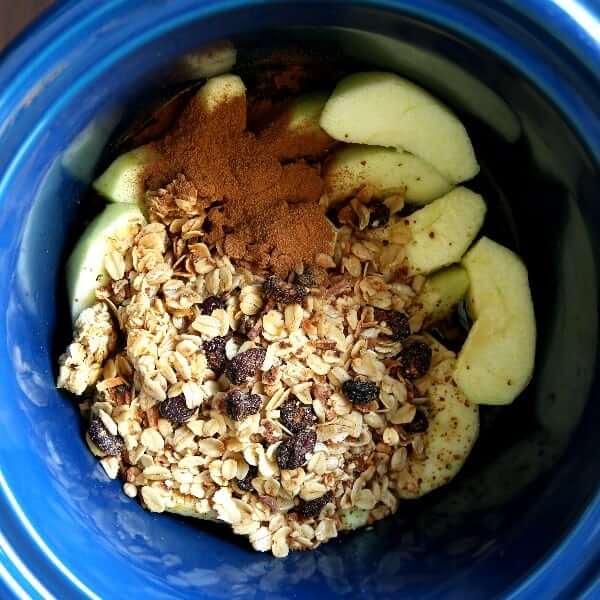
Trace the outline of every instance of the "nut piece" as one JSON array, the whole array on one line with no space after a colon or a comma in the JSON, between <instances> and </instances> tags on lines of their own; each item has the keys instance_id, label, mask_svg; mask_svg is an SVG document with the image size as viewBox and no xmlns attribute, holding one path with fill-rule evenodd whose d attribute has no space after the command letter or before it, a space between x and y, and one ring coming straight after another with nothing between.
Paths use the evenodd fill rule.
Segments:
<instances>
[{"instance_id":1,"label":"nut piece","mask_svg":"<svg viewBox=\"0 0 600 600\"><path fill-rule=\"evenodd\" d=\"M398 355L397 358L400 364L400 373L407 379L417 379L424 376L427 372L431 364L432 354L431 348L426 344L422 342L415 342L404 348Z\"/></svg>"},{"instance_id":2,"label":"nut piece","mask_svg":"<svg viewBox=\"0 0 600 600\"><path fill-rule=\"evenodd\" d=\"M283 426L295 434L311 427L317 420L313 410L310 406L302 404L297 397L291 395L280 407L280 420Z\"/></svg>"},{"instance_id":3,"label":"nut piece","mask_svg":"<svg viewBox=\"0 0 600 600\"><path fill-rule=\"evenodd\" d=\"M205 353L208 365L218 376L225 370L227 360L225 347L228 339L227 337L218 336L203 342L203 349Z\"/></svg>"},{"instance_id":4,"label":"nut piece","mask_svg":"<svg viewBox=\"0 0 600 600\"><path fill-rule=\"evenodd\" d=\"M374 313L375 319L389 328L392 332L390 339L394 341L400 341L410 336L411 332L408 316L402 312L379 309L375 309Z\"/></svg>"},{"instance_id":5,"label":"nut piece","mask_svg":"<svg viewBox=\"0 0 600 600\"><path fill-rule=\"evenodd\" d=\"M112 435L105 426L100 417L94 416L91 420L88 430L89 437L96 447L106 455L115 456L120 454L123 449L123 439L118 435Z\"/></svg>"},{"instance_id":6,"label":"nut piece","mask_svg":"<svg viewBox=\"0 0 600 600\"><path fill-rule=\"evenodd\" d=\"M345 381L342 385L342 391L349 400L355 404L363 405L377 399L379 395L379 388L375 382L363 380L355 379Z\"/></svg>"},{"instance_id":7,"label":"nut piece","mask_svg":"<svg viewBox=\"0 0 600 600\"><path fill-rule=\"evenodd\" d=\"M183 423L189 420L194 415L194 410L187 407L185 396L182 393L174 397L166 399L159 404L159 411L162 417L163 417L174 423Z\"/></svg>"},{"instance_id":8,"label":"nut piece","mask_svg":"<svg viewBox=\"0 0 600 600\"><path fill-rule=\"evenodd\" d=\"M241 384L251 377L255 375L256 371L262 366L266 355L266 349L261 347L256 347L237 354L225 367L225 372L230 381L235 385Z\"/></svg>"},{"instance_id":9,"label":"nut piece","mask_svg":"<svg viewBox=\"0 0 600 600\"><path fill-rule=\"evenodd\" d=\"M280 444L277 450L277 463L281 469L294 469L304 465L307 461L307 455L313 452L317 438L316 432L312 430L302 432L289 438Z\"/></svg>"},{"instance_id":10,"label":"nut piece","mask_svg":"<svg viewBox=\"0 0 600 600\"><path fill-rule=\"evenodd\" d=\"M211 315L214 310L219 309L226 309L226 304L224 299L217 296L210 296L201 303L200 307L201 313L207 315Z\"/></svg>"},{"instance_id":11,"label":"nut piece","mask_svg":"<svg viewBox=\"0 0 600 600\"><path fill-rule=\"evenodd\" d=\"M296 512L304 517L310 518L313 517L318 517L321 511L327 503L333 500L333 493L329 491L319 497L309 501L301 501L296 510Z\"/></svg>"},{"instance_id":12,"label":"nut piece","mask_svg":"<svg viewBox=\"0 0 600 600\"><path fill-rule=\"evenodd\" d=\"M410 423L403 425L404 430L409 433L422 433L427 431L429 423L428 419L424 412L420 410L417 410L413 419Z\"/></svg>"},{"instance_id":13,"label":"nut piece","mask_svg":"<svg viewBox=\"0 0 600 600\"><path fill-rule=\"evenodd\" d=\"M238 389L233 389L227 396L225 400L225 406L228 416L235 421L242 421L247 417L260 411L262 399L258 394L253 394L245 393Z\"/></svg>"},{"instance_id":14,"label":"nut piece","mask_svg":"<svg viewBox=\"0 0 600 600\"><path fill-rule=\"evenodd\" d=\"M270 276L265 281L263 285L263 291L265 296L283 304L301 304L308 294L308 292L306 288L300 285L286 282L275 276Z\"/></svg>"}]
</instances>

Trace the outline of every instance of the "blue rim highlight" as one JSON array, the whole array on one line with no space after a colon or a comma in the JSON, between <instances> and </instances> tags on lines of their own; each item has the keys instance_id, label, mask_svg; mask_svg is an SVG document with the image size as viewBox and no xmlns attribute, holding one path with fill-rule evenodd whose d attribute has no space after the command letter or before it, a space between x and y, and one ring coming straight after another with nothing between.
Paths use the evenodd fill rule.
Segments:
<instances>
[{"instance_id":1,"label":"blue rim highlight","mask_svg":"<svg viewBox=\"0 0 600 600\"><path fill-rule=\"evenodd\" d=\"M483 10L476 0L458 0L452 4L433 0L424 0L418 4L407 0L365 1L361 5L397 10L444 27L485 47L523 73L523 65L527 64L526 76L552 100L582 139L596 162L600 164L600 121L581 97L568 87L553 68L543 60L543 49L532 49L508 38L491 20L508 18L518 21L524 28L539 30L541 38L559 46L575 71L589 79L596 92L600 92L600 9L597 3L568 0L531 0L521 7L518 2L495 2ZM105 21L125 10L129 0L106 0L100 5L94 0L72 0L54 8L15 42L0 58L0 135L11 127L24 103L32 100L32 92L44 81L49 85L60 70L61 58L76 49L78 38L98 28ZM575 592L582 597L593 598L600 596L600 579L593 569L600 556L600 494L597 494L577 525L527 578L514 586L508 598L537 598L549 589ZM88 86L113 63L151 39L189 20L191 14L196 18L255 4L282 4L265 1L210 1L180 0L176 3L153 4L154 11L148 11L147 22L137 23L137 30L146 32L127 37L81 78L40 116L39 124L20 145L19 151L0 167L0 198L10 184L11 175L19 166L20 158L33 148L46 121L66 102ZM16 598L49 596L35 574L38 565L31 558L15 551L16 541L27 540L27 545L38 547L36 556L51 564L75 593L89 597L96 597L75 575L67 571L33 530L12 497L0 472L0 533L0 596L11 594ZM480 15L469 12L476 5Z\"/></svg>"}]
</instances>

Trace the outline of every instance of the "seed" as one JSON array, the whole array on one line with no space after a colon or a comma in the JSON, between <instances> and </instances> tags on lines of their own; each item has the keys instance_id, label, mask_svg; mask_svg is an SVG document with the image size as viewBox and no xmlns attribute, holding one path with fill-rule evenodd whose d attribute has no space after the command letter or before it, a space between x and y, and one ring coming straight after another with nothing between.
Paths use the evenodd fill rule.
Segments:
<instances>
[{"instance_id":1,"label":"seed","mask_svg":"<svg viewBox=\"0 0 600 600\"><path fill-rule=\"evenodd\" d=\"M300 402L297 397L292 395L280 406L280 421L287 429L293 433L297 433L311 427L316 421L316 417L311 407Z\"/></svg>"},{"instance_id":2,"label":"seed","mask_svg":"<svg viewBox=\"0 0 600 600\"><path fill-rule=\"evenodd\" d=\"M400 341L410 336L411 332L408 316L402 312L379 309L375 309L374 313L375 319L388 327L392 332L390 339L394 341Z\"/></svg>"},{"instance_id":3,"label":"seed","mask_svg":"<svg viewBox=\"0 0 600 600\"><path fill-rule=\"evenodd\" d=\"M241 384L251 377L255 375L256 371L262 366L266 355L266 349L261 347L256 347L237 354L225 367L225 372L230 381L235 385Z\"/></svg>"},{"instance_id":4,"label":"seed","mask_svg":"<svg viewBox=\"0 0 600 600\"><path fill-rule=\"evenodd\" d=\"M256 413L259 412L262 402L262 398L258 395L245 393L238 389L233 389L227 396L225 400L225 406L228 416L235 421L241 421L247 417Z\"/></svg>"},{"instance_id":5,"label":"seed","mask_svg":"<svg viewBox=\"0 0 600 600\"><path fill-rule=\"evenodd\" d=\"M422 433L428 430L429 422L427 417L423 411L417 410L414 418L412 422L408 423L403 426L404 430L409 433Z\"/></svg>"},{"instance_id":6,"label":"seed","mask_svg":"<svg viewBox=\"0 0 600 600\"><path fill-rule=\"evenodd\" d=\"M189 420L194 415L194 410L187 407L185 397L182 393L174 397L166 399L159 404L159 411L162 417L163 417L174 423L183 423Z\"/></svg>"},{"instance_id":7,"label":"seed","mask_svg":"<svg viewBox=\"0 0 600 600\"><path fill-rule=\"evenodd\" d=\"M300 515L308 518L313 517L318 517L321 511L327 503L331 502L333 498L333 492L329 491L323 495L310 501L301 501L296 510Z\"/></svg>"},{"instance_id":8,"label":"seed","mask_svg":"<svg viewBox=\"0 0 600 600\"><path fill-rule=\"evenodd\" d=\"M203 347L209 367L219 376L225 369L227 362L226 352L225 349L228 337L218 336L203 342Z\"/></svg>"},{"instance_id":9,"label":"seed","mask_svg":"<svg viewBox=\"0 0 600 600\"><path fill-rule=\"evenodd\" d=\"M422 342L415 342L406 347L399 353L397 357L400 363L400 373L407 379L417 379L424 376L427 372L431 364L432 354L431 348L426 344Z\"/></svg>"},{"instance_id":10,"label":"seed","mask_svg":"<svg viewBox=\"0 0 600 600\"><path fill-rule=\"evenodd\" d=\"M275 276L269 276L263 284L263 291L265 296L283 304L301 304L308 294L308 292L306 288L300 285L286 282Z\"/></svg>"},{"instance_id":11,"label":"seed","mask_svg":"<svg viewBox=\"0 0 600 600\"><path fill-rule=\"evenodd\" d=\"M346 397L352 402L356 404L367 404L372 401L377 399L379 394L379 389L376 383L367 380L351 379L346 381L342 385L342 390Z\"/></svg>"},{"instance_id":12,"label":"seed","mask_svg":"<svg viewBox=\"0 0 600 600\"><path fill-rule=\"evenodd\" d=\"M217 296L210 296L204 300L200 306L201 313L207 315L211 315L214 310L219 309L225 309L226 305L225 300Z\"/></svg>"},{"instance_id":13,"label":"seed","mask_svg":"<svg viewBox=\"0 0 600 600\"><path fill-rule=\"evenodd\" d=\"M243 479L234 479L239 489L243 491L253 492L254 488L252 484L252 480L257 476L258 470L257 466L250 465L248 471L246 475Z\"/></svg>"},{"instance_id":14,"label":"seed","mask_svg":"<svg viewBox=\"0 0 600 600\"><path fill-rule=\"evenodd\" d=\"M115 456L120 454L123 449L123 439L118 435L111 435L99 416L94 416L91 420L88 430L89 439L97 446L97 448L107 455Z\"/></svg>"},{"instance_id":15,"label":"seed","mask_svg":"<svg viewBox=\"0 0 600 600\"><path fill-rule=\"evenodd\" d=\"M390 209L382 202L378 202L378 203L371 205L371 210L369 220L369 228L375 228L383 226L387 224L389 220L390 214Z\"/></svg>"},{"instance_id":16,"label":"seed","mask_svg":"<svg viewBox=\"0 0 600 600\"><path fill-rule=\"evenodd\" d=\"M313 451L316 443L317 436L315 431L311 430L307 431L303 431L285 440L277 449L277 463L281 469L294 469L304 465L307 461L307 455Z\"/></svg>"}]
</instances>

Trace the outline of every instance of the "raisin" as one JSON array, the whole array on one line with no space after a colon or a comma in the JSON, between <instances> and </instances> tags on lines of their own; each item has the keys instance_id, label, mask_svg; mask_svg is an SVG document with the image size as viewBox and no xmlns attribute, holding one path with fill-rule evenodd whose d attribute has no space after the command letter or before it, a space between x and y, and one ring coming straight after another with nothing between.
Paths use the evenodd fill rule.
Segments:
<instances>
[{"instance_id":1,"label":"raisin","mask_svg":"<svg viewBox=\"0 0 600 600\"><path fill-rule=\"evenodd\" d=\"M349 400L354 403L363 405L377 399L379 394L379 389L376 383L370 381L354 379L346 380L342 385L342 391Z\"/></svg>"},{"instance_id":2,"label":"raisin","mask_svg":"<svg viewBox=\"0 0 600 600\"><path fill-rule=\"evenodd\" d=\"M243 479L236 478L235 482L240 490L251 492L255 490L252 484L252 480L257 476L258 472L258 467L250 465L248 471L246 475Z\"/></svg>"},{"instance_id":3,"label":"raisin","mask_svg":"<svg viewBox=\"0 0 600 600\"><path fill-rule=\"evenodd\" d=\"M390 211L388 207L382 202L377 203L372 205L369 220L369 228L375 228L383 226L387 224L389 220L390 215Z\"/></svg>"},{"instance_id":4,"label":"raisin","mask_svg":"<svg viewBox=\"0 0 600 600\"><path fill-rule=\"evenodd\" d=\"M386 325L392 332L390 339L394 341L400 341L410 336L411 334L410 326L408 316L404 313L397 311L379 309L375 309L374 314L376 320Z\"/></svg>"},{"instance_id":5,"label":"raisin","mask_svg":"<svg viewBox=\"0 0 600 600\"><path fill-rule=\"evenodd\" d=\"M308 291L306 287L292 283L288 283L275 276L269 276L263 284L263 291L266 297L283 304L301 304L308 294Z\"/></svg>"},{"instance_id":6,"label":"raisin","mask_svg":"<svg viewBox=\"0 0 600 600\"><path fill-rule=\"evenodd\" d=\"M225 408L228 415L233 421L242 421L247 417L256 413L259 412L262 402L260 395L245 393L238 389L234 389L225 397Z\"/></svg>"},{"instance_id":7,"label":"raisin","mask_svg":"<svg viewBox=\"0 0 600 600\"><path fill-rule=\"evenodd\" d=\"M219 336L203 342L203 349L205 353L208 365L217 375L220 375L225 369L227 363L227 359L225 349L226 343L228 338Z\"/></svg>"},{"instance_id":8,"label":"raisin","mask_svg":"<svg viewBox=\"0 0 600 600\"><path fill-rule=\"evenodd\" d=\"M165 418L174 423L183 423L189 420L194 415L194 410L188 408L183 394L180 394L174 397L166 399L159 404L159 411L162 417Z\"/></svg>"},{"instance_id":9,"label":"raisin","mask_svg":"<svg viewBox=\"0 0 600 600\"><path fill-rule=\"evenodd\" d=\"M318 517L321 511L325 506L327 504L332 501L333 495L330 490L323 495L310 501L301 501L296 510L301 516L309 518L312 517Z\"/></svg>"},{"instance_id":10,"label":"raisin","mask_svg":"<svg viewBox=\"0 0 600 600\"><path fill-rule=\"evenodd\" d=\"M266 353L265 348L257 347L237 354L232 360L228 362L225 368L225 372L230 381L235 385L241 384L251 377L255 375L256 371L261 367L264 361Z\"/></svg>"},{"instance_id":11,"label":"raisin","mask_svg":"<svg viewBox=\"0 0 600 600\"><path fill-rule=\"evenodd\" d=\"M201 314L211 315L214 310L219 309L225 309L226 305L225 300L221 298L216 296L210 296L204 300L200 306Z\"/></svg>"},{"instance_id":12,"label":"raisin","mask_svg":"<svg viewBox=\"0 0 600 600\"><path fill-rule=\"evenodd\" d=\"M120 454L123 449L123 439L118 435L112 435L107 429L99 416L94 416L91 421L87 432L90 439L100 451L108 455L115 456Z\"/></svg>"},{"instance_id":13,"label":"raisin","mask_svg":"<svg viewBox=\"0 0 600 600\"><path fill-rule=\"evenodd\" d=\"M294 469L303 466L307 461L307 455L313 451L317 440L317 436L315 430L303 431L289 438L280 444L277 450L277 463L281 469Z\"/></svg>"},{"instance_id":14,"label":"raisin","mask_svg":"<svg viewBox=\"0 0 600 600\"><path fill-rule=\"evenodd\" d=\"M424 376L429 369L432 357L432 350L428 345L422 342L415 342L404 348L398 355L398 359L400 364L400 373L407 379L417 379Z\"/></svg>"},{"instance_id":15,"label":"raisin","mask_svg":"<svg viewBox=\"0 0 600 600\"><path fill-rule=\"evenodd\" d=\"M316 422L316 416L311 407L303 404L295 396L291 396L280 406L280 421L286 428L294 434L309 428Z\"/></svg>"},{"instance_id":16,"label":"raisin","mask_svg":"<svg viewBox=\"0 0 600 600\"><path fill-rule=\"evenodd\" d=\"M314 288L317 284L315 274L312 268L308 268L301 274L297 274L295 278L295 283L306 288Z\"/></svg>"},{"instance_id":17,"label":"raisin","mask_svg":"<svg viewBox=\"0 0 600 600\"><path fill-rule=\"evenodd\" d=\"M412 422L403 425L404 430L408 433L422 433L428 430L429 423L427 417L423 411L417 410Z\"/></svg>"}]
</instances>

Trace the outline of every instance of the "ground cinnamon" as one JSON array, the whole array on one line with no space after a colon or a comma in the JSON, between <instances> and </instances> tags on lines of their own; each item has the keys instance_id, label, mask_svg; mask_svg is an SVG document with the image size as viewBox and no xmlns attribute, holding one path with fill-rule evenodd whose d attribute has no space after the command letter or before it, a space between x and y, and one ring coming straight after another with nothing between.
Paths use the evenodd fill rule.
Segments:
<instances>
[{"instance_id":1,"label":"ground cinnamon","mask_svg":"<svg viewBox=\"0 0 600 600\"><path fill-rule=\"evenodd\" d=\"M164 186L181 173L197 189L197 202L207 208L207 241L223 240L225 249L233 258L244 261L253 267L268 270L282 275L297 267L313 263L318 254L332 252L333 230L318 202L323 190L323 182L318 168L300 160L283 165L273 151L271 144L262 142L252 133L246 130L246 101L244 97L237 97L222 104L210 113L206 113L194 97L180 116L171 133L155 145L164 159L149 168L146 181L148 187Z\"/></svg>"}]
</instances>

